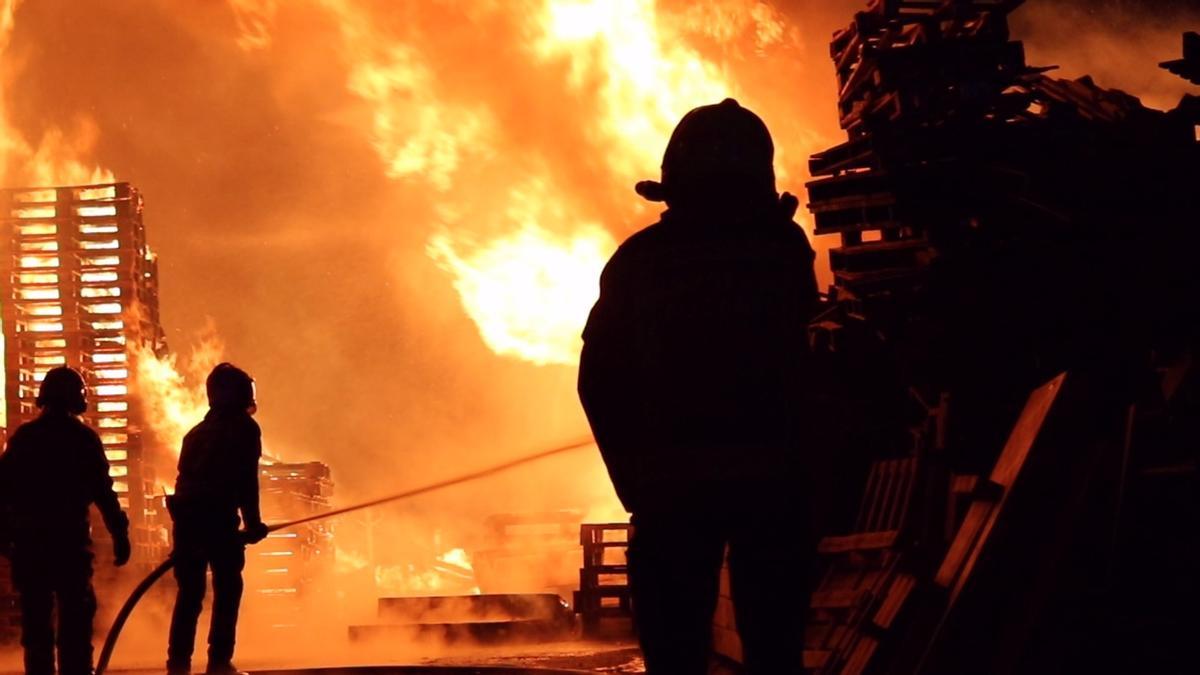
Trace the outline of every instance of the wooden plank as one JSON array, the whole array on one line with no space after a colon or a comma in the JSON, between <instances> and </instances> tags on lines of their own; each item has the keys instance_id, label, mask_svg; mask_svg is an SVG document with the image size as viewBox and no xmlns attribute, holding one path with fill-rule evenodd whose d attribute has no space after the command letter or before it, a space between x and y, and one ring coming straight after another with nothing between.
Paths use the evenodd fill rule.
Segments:
<instances>
[{"instance_id":1,"label":"wooden plank","mask_svg":"<svg viewBox=\"0 0 1200 675\"><path fill-rule=\"evenodd\" d=\"M915 576L908 574L899 574L894 579L887 591L882 602L872 619L873 623L884 629L891 628L902 608L916 587L917 580Z\"/></svg>"},{"instance_id":2,"label":"wooden plank","mask_svg":"<svg viewBox=\"0 0 1200 675\"><path fill-rule=\"evenodd\" d=\"M839 589L814 592L811 599L810 606L817 609L844 609L854 607L867 600L868 593L863 588L850 588L848 589Z\"/></svg>"},{"instance_id":3,"label":"wooden plank","mask_svg":"<svg viewBox=\"0 0 1200 675\"><path fill-rule=\"evenodd\" d=\"M895 544L899 536L899 531L895 530L890 531L870 532L839 536L823 537L818 544L818 553L826 555L845 553L853 551L869 551L889 548Z\"/></svg>"}]
</instances>

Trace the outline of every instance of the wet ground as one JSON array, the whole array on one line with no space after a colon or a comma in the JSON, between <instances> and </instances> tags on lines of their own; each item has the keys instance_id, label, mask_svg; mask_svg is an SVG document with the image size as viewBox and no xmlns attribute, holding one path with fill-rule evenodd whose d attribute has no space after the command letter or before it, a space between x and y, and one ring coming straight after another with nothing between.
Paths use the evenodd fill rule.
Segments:
<instances>
[{"instance_id":1,"label":"wet ground","mask_svg":"<svg viewBox=\"0 0 1200 675\"><path fill-rule=\"evenodd\" d=\"M569 641L558 643L523 645L501 645L475 648L457 655L445 655L434 658L418 658L399 663L384 659L376 665L350 664L332 657L329 663L297 665L291 664L285 669L251 660L240 663L241 667L255 674L272 675L429 675L460 675L472 673L491 675L520 675L527 672L568 673L646 673L640 651L632 640L599 642ZM21 673L19 657L0 659L0 675ZM110 671L112 675L159 675L162 671L139 667L133 670L121 669ZM18 654L6 653L8 658Z\"/></svg>"},{"instance_id":2,"label":"wet ground","mask_svg":"<svg viewBox=\"0 0 1200 675\"><path fill-rule=\"evenodd\" d=\"M533 647L523 653L520 648L510 648L506 654L476 655L471 659L437 659L430 664L450 666L484 666L558 670L591 673L645 673L645 667L640 650L631 639L625 642L572 642L548 647L544 645ZM709 675L740 675L732 663L715 662L710 666Z\"/></svg>"},{"instance_id":3,"label":"wet ground","mask_svg":"<svg viewBox=\"0 0 1200 675\"><path fill-rule=\"evenodd\" d=\"M254 674L271 675L497 675L604 673L646 673L641 653L633 639L600 642L574 641L548 644L499 646L473 649L466 653L429 658L418 658L399 663L382 660L375 665L357 664L349 665L342 661L332 659L329 663L306 665L292 665L284 670L266 663L244 662L241 666ZM0 659L0 675L20 672L19 658ZM112 675L157 675L163 671L147 668L132 670L119 669L111 671ZM738 675L726 666L716 664L709 675Z\"/></svg>"},{"instance_id":4,"label":"wet ground","mask_svg":"<svg viewBox=\"0 0 1200 675\"><path fill-rule=\"evenodd\" d=\"M554 669L606 673L646 673L641 653L634 642L567 642L562 644L503 647L497 647L493 653L476 653L469 656L441 658L431 661L430 665L459 666L496 666L543 669Z\"/></svg>"}]
</instances>

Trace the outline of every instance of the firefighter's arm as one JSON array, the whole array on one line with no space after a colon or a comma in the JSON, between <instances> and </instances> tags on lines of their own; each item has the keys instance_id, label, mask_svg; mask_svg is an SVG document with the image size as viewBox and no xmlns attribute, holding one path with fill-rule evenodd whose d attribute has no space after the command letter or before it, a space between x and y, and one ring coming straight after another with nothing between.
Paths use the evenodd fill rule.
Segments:
<instances>
[{"instance_id":1,"label":"firefighter's arm","mask_svg":"<svg viewBox=\"0 0 1200 675\"><path fill-rule=\"evenodd\" d=\"M262 455L261 432L256 423L252 422L253 433L241 457L242 465L239 469L239 504L246 538L249 543L256 543L266 537L267 529L261 517L259 491L259 461Z\"/></svg>"},{"instance_id":2,"label":"firefighter's arm","mask_svg":"<svg viewBox=\"0 0 1200 675\"><path fill-rule=\"evenodd\" d=\"M622 304L618 275L610 264L602 276L600 297L590 315L584 334L584 343L580 359L578 386L579 397L615 489L624 506L631 511L639 501L633 444L630 430L636 410L630 405L636 394L630 375L630 328L626 308Z\"/></svg>"},{"instance_id":3,"label":"firefighter's arm","mask_svg":"<svg viewBox=\"0 0 1200 675\"><path fill-rule=\"evenodd\" d=\"M121 566L128 562L131 555L131 543L129 535L129 519L121 508L110 473L110 467L100 439L92 433L89 439L94 459L93 500L99 509L106 527L113 539L114 551L114 564Z\"/></svg>"},{"instance_id":4,"label":"firefighter's arm","mask_svg":"<svg viewBox=\"0 0 1200 675\"><path fill-rule=\"evenodd\" d=\"M806 304L804 311L810 317L819 307L819 285L816 277L815 266L815 252L806 234L801 226L793 220L799 203L795 196L785 192L780 199L781 216L790 223L797 240L796 242L797 266L801 270L800 293Z\"/></svg>"}]
</instances>

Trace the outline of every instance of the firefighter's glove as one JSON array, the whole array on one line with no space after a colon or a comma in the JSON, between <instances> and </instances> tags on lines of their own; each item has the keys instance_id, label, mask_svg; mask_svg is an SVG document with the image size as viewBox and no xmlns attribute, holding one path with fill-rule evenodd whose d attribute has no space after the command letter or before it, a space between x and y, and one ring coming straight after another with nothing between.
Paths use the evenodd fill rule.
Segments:
<instances>
[{"instance_id":1,"label":"firefighter's glove","mask_svg":"<svg viewBox=\"0 0 1200 675\"><path fill-rule=\"evenodd\" d=\"M125 565L130 560L131 554L131 543L128 532L121 532L113 536L114 564L119 567Z\"/></svg>"},{"instance_id":2,"label":"firefighter's glove","mask_svg":"<svg viewBox=\"0 0 1200 675\"><path fill-rule=\"evenodd\" d=\"M259 542L266 538L268 534L268 528L266 524L262 522L246 524L243 534L244 541L249 544L254 544Z\"/></svg>"}]
</instances>

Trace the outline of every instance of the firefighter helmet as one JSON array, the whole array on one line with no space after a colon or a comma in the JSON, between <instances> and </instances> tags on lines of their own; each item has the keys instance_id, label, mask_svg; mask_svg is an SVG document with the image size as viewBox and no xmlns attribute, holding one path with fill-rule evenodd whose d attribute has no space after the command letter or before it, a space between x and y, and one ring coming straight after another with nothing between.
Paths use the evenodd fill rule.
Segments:
<instances>
[{"instance_id":1,"label":"firefighter helmet","mask_svg":"<svg viewBox=\"0 0 1200 675\"><path fill-rule=\"evenodd\" d=\"M79 372L67 366L61 366L49 370L45 375L40 387L36 400L36 405L40 408L57 408L64 409L74 415L79 415L85 412L87 407L85 382Z\"/></svg>"},{"instance_id":2,"label":"firefighter helmet","mask_svg":"<svg viewBox=\"0 0 1200 675\"><path fill-rule=\"evenodd\" d=\"M216 409L227 409L248 410L256 407L254 380L248 373L230 363L225 362L217 365L211 372L206 381L207 395L210 407Z\"/></svg>"},{"instance_id":3,"label":"firefighter helmet","mask_svg":"<svg viewBox=\"0 0 1200 675\"><path fill-rule=\"evenodd\" d=\"M773 142L765 123L753 112L741 106L731 97L719 103L695 108L684 116L671 135L661 164L662 182L644 181L636 185L637 192L649 200L672 202L698 195L702 196L732 190L746 196L772 196L776 194L773 164Z\"/></svg>"}]
</instances>

